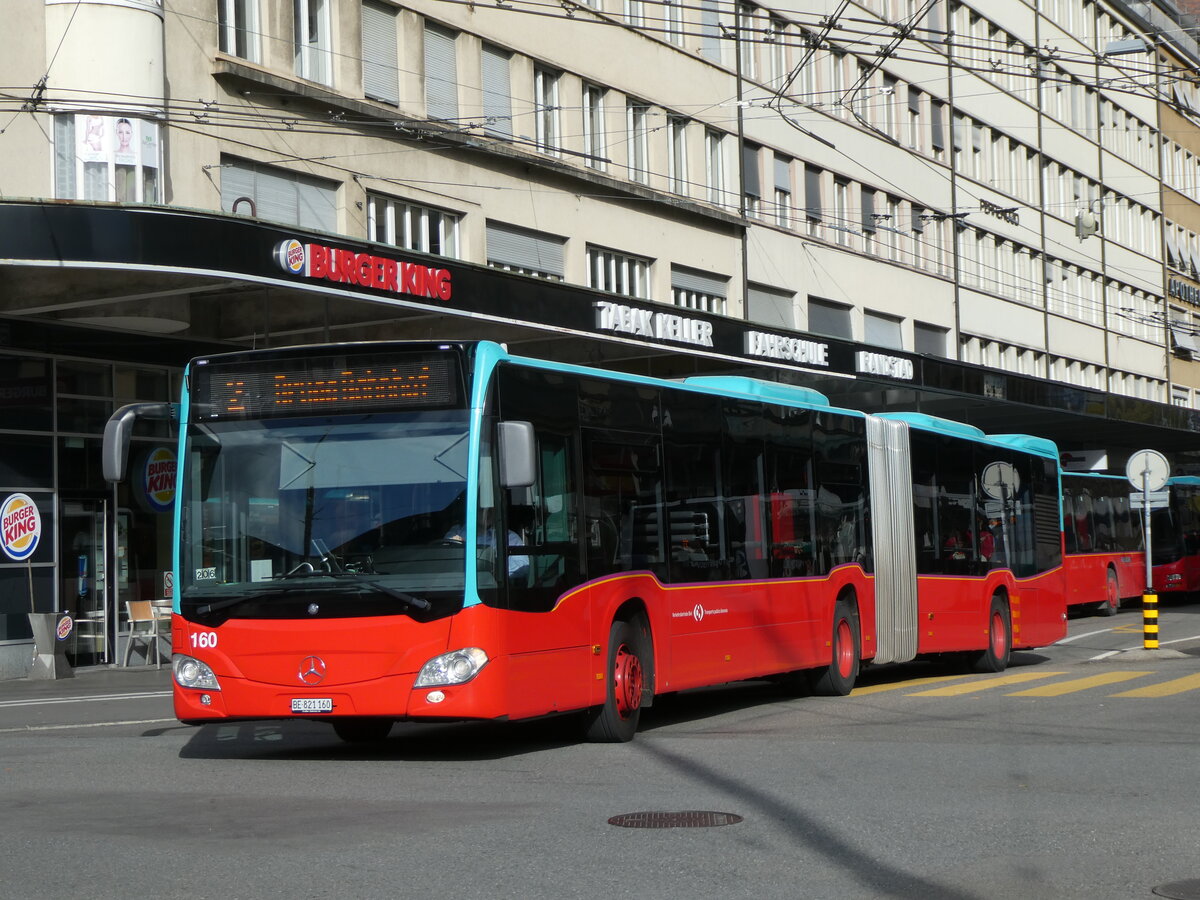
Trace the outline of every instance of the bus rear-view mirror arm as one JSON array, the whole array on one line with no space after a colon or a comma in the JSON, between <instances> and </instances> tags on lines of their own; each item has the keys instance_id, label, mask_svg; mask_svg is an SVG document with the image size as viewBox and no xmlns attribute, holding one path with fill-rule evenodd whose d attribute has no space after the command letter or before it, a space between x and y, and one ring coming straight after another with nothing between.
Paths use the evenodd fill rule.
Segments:
<instances>
[{"instance_id":1,"label":"bus rear-view mirror arm","mask_svg":"<svg viewBox=\"0 0 1200 900\"><path fill-rule=\"evenodd\" d=\"M501 485L506 488L525 487L532 486L536 480L536 461L534 431L532 424L526 421L505 421L498 424L498 442Z\"/></svg>"},{"instance_id":2,"label":"bus rear-view mirror arm","mask_svg":"<svg viewBox=\"0 0 1200 900\"><path fill-rule=\"evenodd\" d=\"M178 404L157 402L128 404L115 411L105 426L102 449L102 466L103 476L108 483L124 481L128 460L130 439L135 422L140 418L176 422L178 418Z\"/></svg>"}]
</instances>

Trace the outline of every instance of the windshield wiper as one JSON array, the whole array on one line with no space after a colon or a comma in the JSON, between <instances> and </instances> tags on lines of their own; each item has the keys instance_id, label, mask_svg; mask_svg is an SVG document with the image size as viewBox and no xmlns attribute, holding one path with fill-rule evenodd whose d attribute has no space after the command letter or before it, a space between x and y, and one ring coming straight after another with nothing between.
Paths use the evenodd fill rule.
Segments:
<instances>
[{"instance_id":1,"label":"windshield wiper","mask_svg":"<svg viewBox=\"0 0 1200 900\"><path fill-rule=\"evenodd\" d=\"M347 588L371 588L385 595L403 602L408 608L419 611L429 611L433 605L427 600L365 578L357 573L347 572L312 572L297 572L280 578L304 581L316 577L339 579L354 579L350 583L343 580L324 586L328 589L343 590ZM196 608L197 615L205 615L237 605L243 602L274 594L279 594L306 589L307 586L292 582L264 586L240 595L213 602Z\"/></svg>"}]
</instances>

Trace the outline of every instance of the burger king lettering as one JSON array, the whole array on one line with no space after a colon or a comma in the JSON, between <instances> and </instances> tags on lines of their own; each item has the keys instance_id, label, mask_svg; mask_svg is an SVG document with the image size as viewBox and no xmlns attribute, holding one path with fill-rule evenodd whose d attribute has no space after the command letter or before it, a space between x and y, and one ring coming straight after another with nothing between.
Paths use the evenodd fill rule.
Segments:
<instances>
[{"instance_id":1,"label":"burger king lettering","mask_svg":"<svg viewBox=\"0 0 1200 900\"><path fill-rule=\"evenodd\" d=\"M0 546L6 555L15 560L24 560L29 558L36 549L42 530L41 518L36 506L31 498L24 494L17 493L9 496L0 507Z\"/></svg>"},{"instance_id":2,"label":"burger king lettering","mask_svg":"<svg viewBox=\"0 0 1200 900\"><path fill-rule=\"evenodd\" d=\"M316 279L447 301L452 296L452 279L449 270L316 244L301 245L295 238L279 243L275 252L276 262L286 271Z\"/></svg>"},{"instance_id":3,"label":"burger king lettering","mask_svg":"<svg viewBox=\"0 0 1200 900\"><path fill-rule=\"evenodd\" d=\"M174 451L166 447L157 447L147 455L143 473L142 483L146 501L153 512L166 512L171 508L175 497L175 485L177 469L177 461Z\"/></svg>"}]
</instances>

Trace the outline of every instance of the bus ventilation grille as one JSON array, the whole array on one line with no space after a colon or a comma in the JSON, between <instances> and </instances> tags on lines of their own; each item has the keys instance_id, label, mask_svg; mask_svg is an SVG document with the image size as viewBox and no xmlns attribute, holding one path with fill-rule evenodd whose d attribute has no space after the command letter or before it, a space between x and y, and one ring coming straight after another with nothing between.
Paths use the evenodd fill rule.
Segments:
<instances>
[{"instance_id":1,"label":"bus ventilation grille","mask_svg":"<svg viewBox=\"0 0 1200 900\"><path fill-rule=\"evenodd\" d=\"M617 815L608 819L608 824L620 827L657 829L670 828L695 828L714 827L737 824L743 821L743 816L731 813L704 811L683 811L681 812L639 812Z\"/></svg>"}]
</instances>

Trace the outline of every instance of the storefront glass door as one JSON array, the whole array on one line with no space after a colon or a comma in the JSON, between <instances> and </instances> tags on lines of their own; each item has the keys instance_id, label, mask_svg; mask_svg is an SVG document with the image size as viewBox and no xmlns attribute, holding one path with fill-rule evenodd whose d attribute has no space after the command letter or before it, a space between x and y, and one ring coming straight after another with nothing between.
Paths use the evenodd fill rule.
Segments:
<instances>
[{"instance_id":1,"label":"storefront glass door","mask_svg":"<svg viewBox=\"0 0 1200 900\"><path fill-rule=\"evenodd\" d=\"M75 629L67 648L68 659L73 666L97 665L112 661L115 626L107 600L106 561L107 557L106 520L107 502L102 499L63 499L60 514L59 572L61 608L75 619Z\"/></svg>"}]
</instances>

